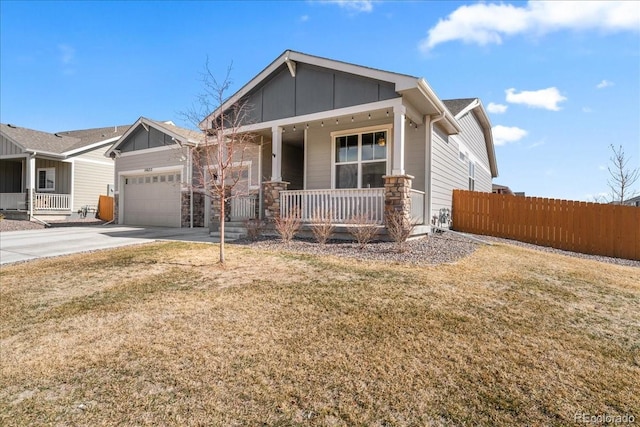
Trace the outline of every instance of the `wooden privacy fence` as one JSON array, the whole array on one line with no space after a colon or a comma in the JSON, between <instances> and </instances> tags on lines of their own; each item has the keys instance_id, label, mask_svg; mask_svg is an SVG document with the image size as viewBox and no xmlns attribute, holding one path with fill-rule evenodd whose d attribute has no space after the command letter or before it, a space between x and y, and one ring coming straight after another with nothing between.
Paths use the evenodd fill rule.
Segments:
<instances>
[{"instance_id":1,"label":"wooden privacy fence","mask_svg":"<svg viewBox=\"0 0 640 427\"><path fill-rule=\"evenodd\" d=\"M98 211L98 216L100 220L107 221L112 221L114 218L114 199L113 197L101 195L99 198Z\"/></svg>"},{"instance_id":2,"label":"wooden privacy fence","mask_svg":"<svg viewBox=\"0 0 640 427\"><path fill-rule=\"evenodd\" d=\"M640 260L640 208L631 206L615 205L562 200L453 190L453 229L459 231L505 238L582 253L608 256L629 259Z\"/></svg>"}]
</instances>

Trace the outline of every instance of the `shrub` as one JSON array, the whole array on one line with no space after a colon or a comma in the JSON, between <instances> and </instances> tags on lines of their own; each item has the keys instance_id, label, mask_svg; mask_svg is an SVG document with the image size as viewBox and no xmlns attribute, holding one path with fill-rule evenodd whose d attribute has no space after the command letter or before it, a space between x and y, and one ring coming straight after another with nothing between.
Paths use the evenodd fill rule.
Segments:
<instances>
[{"instance_id":1,"label":"shrub","mask_svg":"<svg viewBox=\"0 0 640 427\"><path fill-rule=\"evenodd\" d=\"M265 225L263 221L257 218L254 218L245 220L245 227L247 231L247 234L250 240L254 241L258 239L262 234L264 230Z\"/></svg>"},{"instance_id":2,"label":"shrub","mask_svg":"<svg viewBox=\"0 0 640 427\"><path fill-rule=\"evenodd\" d=\"M332 221L332 211L326 211L323 213L316 211L314 213L310 227L316 241L321 244L325 244L329 239L333 233L335 229L335 227Z\"/></svg>"},{"instance_id":3,"label":"shrub","mask_svg":"<svg viewBox=\"0 0 640 427\"><path fill-rule=\"evenodd\" d=\"M288 244L293 238L296 234L300 228L301 224L300 211L296 207L289 215L284 217L280 216L275 218L275 227L281 238L284 244Z\"/></svg>"},{"instance_id":4,"label":"shrub","mask_svg":"<svg viewBox=\"0 0 640 427\"><path fill-rule=\"evenodd\" d=\"M360 249L364 249L368 243L372 241L379 232L379 225L368 217L367 215L361 213L352 216L351 220L349 222L348 231L357 241Z\"/></svg>"},{"instance_id":5,"label":"shrub","mask_svg":"<svg viewBox=\"0 0 640 427\"><path fill-rule=\"evenodd\" d=\"M386 216L386 227L389 235L395 244L398 251L403 253L405 250L405 243L413 231L414 225L408 217L403 212L394 210L393 212Z\"/></svg>"}]
</instances>

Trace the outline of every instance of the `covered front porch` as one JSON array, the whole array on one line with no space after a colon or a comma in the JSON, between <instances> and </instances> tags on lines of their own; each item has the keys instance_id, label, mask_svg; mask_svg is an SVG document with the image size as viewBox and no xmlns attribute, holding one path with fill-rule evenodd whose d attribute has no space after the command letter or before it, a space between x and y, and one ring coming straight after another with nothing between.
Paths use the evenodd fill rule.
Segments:
<instances>
[{"instance_id":1,"label":"covered front porch","mask_svg":"<svg viewBox=\"0 0 640 427\"><path fill-rule=\"evenodd\" d=\"M71 178L72 172L72 164L52 159L38 158L29 154L0 160L0 211L7 213L24 213L28 216L39 216L61 218L69 216L72 212Z\"/></svg>"},{"instance_id":2,"label":"covered front porch","mask_svg":"<svg viewBox=\"0 0 640 427\"><path fill-rule=\"evenodd\" d=\"M359 219L384 227L388 214L400 211L416 226L416 233L424 234L429 231L429 198L425 191L427 175L425 170L426 148L430 131L429 123L409 106L405 105L400 97L395 99L298 117L278 121L277 125L255 130L261 137L261 176L265 177L261 183L260 216L267 219L299 215L303 223L311 223L319 217L329 217L335 225L348 225ZM412 154L419 151L420 157L406 161L407 144L411 146Z\"/></svg>"}]
</instances>

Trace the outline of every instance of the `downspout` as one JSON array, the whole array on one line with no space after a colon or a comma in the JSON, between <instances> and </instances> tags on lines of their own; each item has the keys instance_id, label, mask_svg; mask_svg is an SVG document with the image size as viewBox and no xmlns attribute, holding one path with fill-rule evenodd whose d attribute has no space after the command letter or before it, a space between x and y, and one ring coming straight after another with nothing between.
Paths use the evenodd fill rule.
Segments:
<instances>
[{"instance_id":1,"label":"downspout","mask_svg":"<svg viewBox=\"0 0 640 427\"><path fill-rule=\"evenodd\" d=\"M433 158L433 124L445 118L446 114L443 110L441 113L436 116L429 116L429 124L428 128L429 132L429 142L427 150L426 150L428 158L429 173L425 175L425 189L428 189L428 194L426 198L425 219L427 224L431 224L432 208L432 190Z\"/></svg>"}]
</instances>

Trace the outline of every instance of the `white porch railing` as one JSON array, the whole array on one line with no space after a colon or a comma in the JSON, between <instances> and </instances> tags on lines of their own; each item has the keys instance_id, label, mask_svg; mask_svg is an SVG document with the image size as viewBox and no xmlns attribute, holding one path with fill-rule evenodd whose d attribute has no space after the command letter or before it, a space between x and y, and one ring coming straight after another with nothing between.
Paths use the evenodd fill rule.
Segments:
<instances>
[{"instance_id":1,"label":"white porch railing","mask_svg":"<svg viewBox=\"0 0 640 427\"><path fill-rule=\"evenodd\" d=\"M45 210L49 211L64 210L70 210L70 194L60 194L38 193L34 193L34 210Z\"/></svg>"},{"instance_id":2,"label":"white porch railing","mask_svg":"<svg viewBox=\"0 0 640 427\"><path fill-rule=\"evenodd\" d=\"M412 223L420 225L425 223L424 212L424 208L425 192L424 192L418 190L410 189L411 209L411 213Z\"/></svg>"},{"instance_id":3,"label":"white porch railing","mask_svg":"<svg viewBox=\"0 0 640 427\"><path fill-rule=\"evenodd\" d=\"M26 210L26 193L0 193L0 209L5 210Z\"/></svg>"},{"instance_id":4,"label":"white porch railing","mask_svg":"<svg viewBox=\"0 0 640 427\"><path fill-rule=\"evenodd\" d=\"M258 195L252 194L254 195L248 195L235 197L231 199L231 204L230 217L233 219L251 219L257 217L258 208L257 206L259 202Z\"/></svg>"},{"instance_id":5,"label":"white porch railing","mask_svg":"<svg viewBox=\"0 0 640 427\"><path fill-rule=\"evenodd\" d=\"M292 190L280 192L280 215L284 217L292 214L297 207L300 212L302 222L310 222L316 214L323 215L331 211L333 223L346 223L356 215L365 215L370 220L376 223L382 224L384 220L384 188L372 188L370 189L343 189L311 190Z\"/></svg>"}]
</instances>

